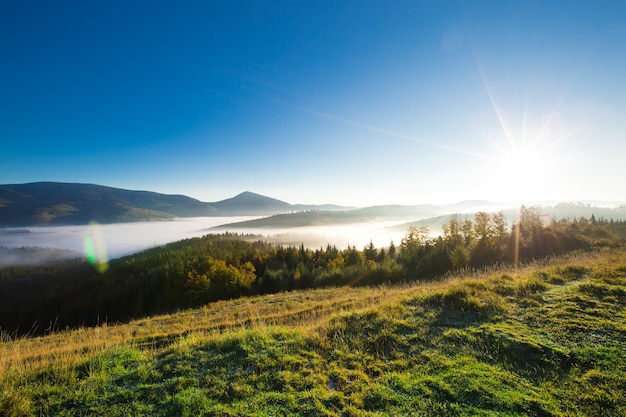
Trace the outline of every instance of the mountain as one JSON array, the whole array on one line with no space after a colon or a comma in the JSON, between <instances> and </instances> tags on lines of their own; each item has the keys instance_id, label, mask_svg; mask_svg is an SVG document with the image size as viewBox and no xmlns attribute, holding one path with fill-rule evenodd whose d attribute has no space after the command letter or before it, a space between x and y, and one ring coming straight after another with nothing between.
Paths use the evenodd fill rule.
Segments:
<instances>
[{"instance_id":1,"label":"mountain","mask_svg":"<svg viewBox=\"0 0 626 417\"><path fill-rule=\"evenodd\" d=\"M219 213L226 213L222 215L240 216L249 215L271 215L315 210L334 211L344 211L354 208L329 204L318 205L292 204L276 199L248 191L245 191L235 197L217 202L209 203L212 207L217 209Z\"/></svg>"},{"instance_id":2,"label":"mountain","mask_svg":"<svg viewBox=\"0 0 626 417\"><path fill-rule=\"evenodd\" d=\"M40 182L36 183L5 185L0 186L0 226L16 226L38 224L84 224L94 220L103 223L150 220L164 220L180 217L211 215L217 211L208 204L183 195L168 195L145 191L134 191L96 185L50 182Z\"/></svg>"},{"instance_id":3,"label":"mountain","mask_svg":"<svg viewBox=\"0 0 626 417\"><path fill-rule=\"evenodd\" d=\"M421 205L390 205L374 206L357 209L352 211L357 214L370 217L374 220L382 219L389 220L395 220L411 218L412 219L432 217L442 213L442 208L428 204L423 204Z\"/></svg>"},{"instance_id":4,"label":"mountain","mask_svg":"<svg viewBox=\"0 0 626 417\"><path fill-rule=\"evenodd\" d=\"M212 203L203 202L184 195L169 195L146 191L135 191L90 184L46 182L0 185L0 226L58 225L86 224L93 220L102 223L165 220L183 217L224 216L257 215L264 216L280 213L323 208L336 210L345 209L339 206L292 205L282 201L251 192L244 192L232 198Z\"/></svg>"},{"instance_id":5,"label":"mountain","mask_svg":"<svg viewBox=\"0 0 626 417\"><path fill-rule=\"evenodd\" d=\"M343 211L309 210L305 211L277 214L263 218L225 224L213 228L213 229L236 228L291 228L315 226L321 226L345 224L359 223L371 221L372 217L355 214L355 210Z\"/></svg>"},{"instance_id":6,"label":"mountain","mask_svg":"<svg viewBox=\"0 0 626 417\"><path fill-rule=\"evenodd\" d=\"M268 215L283 212L287 212L293 210L293 206L286 202L247 191L232 198L212 203L208 203L220 212L232 215Z\"/></svg>"},{"instance_id":7,"label":"mountain","mask_svg":"<svg viewBox=\"0 0 626 417\"><path fill-rule=\"evenodd\" d=\"M231 228L290 228L363 223L381 221L405 220L406 221L433 217L442 213L440 208L430 205L409 206L395 205L387 205L383 206L375 206L356 209L330 210L312 209L301 211L277 214L263 218L221 225L214 229Z\"/></svg>"},{"instance_id":8,"label":"mountain","mask_svg":"<svg viewBox=\"0 0 626 417\"><path fill-rule=\"evenodd\" d=\"M458 203L439 206L429 205L407 206L398 205L376 206L341 211L311 210L278 214L268 217L221 225L213 229L226 229L248 228L275 229L367 223L383 221L398 222L386 228L396 230L406 230L411 226L427 226L431 231L436 233L454 217L461 221L474 218L474 214L479 211L494 212L502 212L510 226L514 223L518 215L519 208L485 201L465 201ZM626 206L612 207L595 207L583 204L561 203L556 205L544 206L535 206L540 208L545 222L567 218L571 219L580 217L589 218L593 215L597 219L603 218L607 220L626 220Z\"/></svg>"}]
</instances>

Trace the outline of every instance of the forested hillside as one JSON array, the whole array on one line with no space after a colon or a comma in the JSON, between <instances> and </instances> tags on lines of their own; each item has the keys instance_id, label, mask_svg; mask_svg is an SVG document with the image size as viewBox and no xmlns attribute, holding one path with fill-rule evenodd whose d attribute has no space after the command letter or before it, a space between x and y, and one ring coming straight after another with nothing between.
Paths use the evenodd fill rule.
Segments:
<instances>
[{"instance_id":1,"label":"forested hillside","mask_svg":"<svg viewBox=\"0 0 626 417\"><path fill-rule=\"evenodd\" d=\"M299 246L270 245L257 237L231 234L213 235L180 241L113 261L105 265L91 265L84 261L61 262L51 266L9 267L0 269L0 328L23 332L39 332L56 327L91 325L105 320L115 322L201 305L211 301L297 289L347 285L372 285L420 280L431 280L453 271L504 263L513 264L578 249L621 245L626 231L625 223L592 218L588 219L561 220L544 225L543 215L539 209L522 207L519 221L509 227L502 214L477 213L473 220L452 220L445 226L443 236L432 238L426 228L410 228L402 241L382 248L370 244L361 249L354 247L340 249L332 245L315 249Z\"/></svg>"}]
</instances>

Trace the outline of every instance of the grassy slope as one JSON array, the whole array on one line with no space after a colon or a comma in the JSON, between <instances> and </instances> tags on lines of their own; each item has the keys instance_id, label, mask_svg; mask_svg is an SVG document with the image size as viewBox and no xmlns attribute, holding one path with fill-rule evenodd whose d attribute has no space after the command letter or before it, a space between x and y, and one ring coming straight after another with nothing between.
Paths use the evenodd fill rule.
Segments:
<instances>
[{"instance_id":1,"label":"grassy slope","mask_svg":"<svg viewBox=\"0 0 626 417\"><path fill-rule=\"evenodd\" d=\"M626 415L626 250L607 250L590 254L575 254L514 270L496 270L429 283L394 287L321 289L214 303L203 308L128 323L54 333L44 337L12 340L6 335L0 346L0 414L11 415L367 415Z\"/></svg>"}]
</instances>

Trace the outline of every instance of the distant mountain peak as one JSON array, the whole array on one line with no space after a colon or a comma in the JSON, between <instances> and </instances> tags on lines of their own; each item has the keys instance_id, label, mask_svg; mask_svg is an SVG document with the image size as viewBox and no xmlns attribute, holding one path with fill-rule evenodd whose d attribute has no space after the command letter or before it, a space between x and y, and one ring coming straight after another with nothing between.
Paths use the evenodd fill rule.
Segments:
<instances>
[{"instance_id":1,"label":"distant mountain peak","mask_svg":"<svg viewBox=\"0 0 626 417\"><path fill-rule=\"evenodd\" d=\"M485 200L476 199L474 200L470 199L466 199L456 203L456 205L496 205L499 203L495 203L491 201Z\"/></svg>"},{"instance_id":2,"label":"distant mountain peak","mask_svg":"<svg viewBox=\"0 0 626 417\"><path fill-rule=\"evenodd\" d=\"M289 211L292 207L289 203L276 199L272 198L256 193L248 191L245 191L231 198L210 204L220 210L228 211L233 214L243 215L254 214L265 214L270 213L275 214L276 212Z\"/></svg>"},{"instance_id":3,"label":"distant mountain peak","mask_svg":"<svg viewBox=\"0 0 626 417\"><path fill-rule=\"evenodd\" d=\"M281 201L276 199L272 198L256 193L249 191L244 191L232 198L233 199L251 199L264 200L268 199L270 200Z\"/></svg>"}]
</instances>

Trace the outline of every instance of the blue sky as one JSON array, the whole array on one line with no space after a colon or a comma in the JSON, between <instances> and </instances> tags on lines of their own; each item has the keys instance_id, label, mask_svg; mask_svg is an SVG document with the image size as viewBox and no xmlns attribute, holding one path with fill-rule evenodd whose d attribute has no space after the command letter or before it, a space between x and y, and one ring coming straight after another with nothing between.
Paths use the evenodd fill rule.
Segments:
<instances>
[{"instance_id":1,"label":"blue sky","mask_svg":"<svg viewBox=\"0 0 626 417\"><path fill-rule=\"evenodd\" d=\"M335 203L348 205L450 203L466 199L487 199L501 202L605 200L626 201L626 80L626 1L282 1L257 1L1 2L0 11L0 184L45 181L87 182L123 188L185 194L206 201L216 201L249 190L294 203Z\"/></svg>"}]
</instances>

